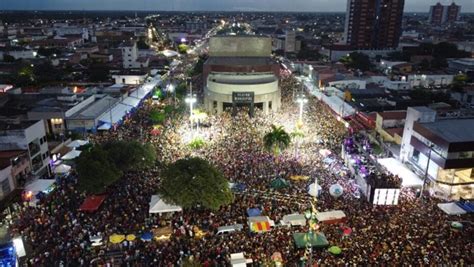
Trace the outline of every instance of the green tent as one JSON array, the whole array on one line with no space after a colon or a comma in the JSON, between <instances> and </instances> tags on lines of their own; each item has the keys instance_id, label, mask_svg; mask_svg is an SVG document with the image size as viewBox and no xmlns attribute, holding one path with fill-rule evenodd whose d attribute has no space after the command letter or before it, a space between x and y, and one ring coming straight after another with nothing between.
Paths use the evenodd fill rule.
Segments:
<instances>
[{"instance_id":1,"label":"green tent","mask_svg":"<svg viewBox=\"0 0 474 267\"><path fill-rule=\"evenodd\" d=\"M276 178L278 179L274 179L270 184L271 188L272 188L277 190L285 188L289 186L289 182L282 178Z\"/></svg>"},{"instance_id":2,"label":"green tent","mask_svg":"<svg viewBox=\"0 0 474 267\"><path fill-rule=\"evenodd\" d=\"M295 243L298 248L303 248L307 247L307 243L312 245L312 247L323 248L329 246L329 243L323 233L317 233L314 232L310 233L294 233L293 236Z\"/></svg>"},{"instance_id":3,"label":"green tent","mask_svg":"<svg viewBox=\"0 0 474 267\"><path fill-rule=\"evenodd\" d=\"M335 255L338 255L342 253L342 251L340 247L336 246L332 246L327 250L331 253Z\"/></svg>"}]
</instances>

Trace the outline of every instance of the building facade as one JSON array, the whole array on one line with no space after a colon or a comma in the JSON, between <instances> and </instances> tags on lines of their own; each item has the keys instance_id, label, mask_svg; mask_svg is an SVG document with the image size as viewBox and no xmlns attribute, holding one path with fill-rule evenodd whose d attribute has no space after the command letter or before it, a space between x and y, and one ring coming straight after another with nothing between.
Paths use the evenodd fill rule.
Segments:
<instances>
[{"instance_id":1,"label":"building facade","mask_svg":"<svg viewBox=\"0 0 474 267\"><path fill-rule=\"evenodd\" d=\"M401 150L401 160L409 163L422 173L427 176L431 193L440 196L451 199L472 199L474 196L474 119L442 119L436 120L436 112L426 107L417 107L408 109Z\"/></svg>"},{"instance_id":2,"label":"building facade","mask_svg":"<svg viewBox=\"0 0 474 267\"><path fill-rule=\"evenodd\" d=\"M461 6L457 5L453 2L450 6L445 6L438 2L437 4L430 7L429 16L429 23L433 25L440 25L448 23L452 23L458 21L460 16Z\"/></svg>"},{"instance_id":3,"label":"building facade","mask_svg":"<svg viewBox=\"0 0 474 267\"><path fill-rule=\"evenodd\" d=\"M209 52L210 56L204 65L203 71L204 91L204 107L212 113L219 113L229 109L244 106L261 109L266 113L278 110L281 104L281 94L279 86L279 66L271 57L271 39L266 37L244 36L219 36L210 39L210 48Z\"/></svg>"},{"instance_id":4,"label":"building facade","mask_svg":"<svg viewBox=\"0 0 474 267\"><path fill-rule=\"evenodd\" d=\"M392 49L398 47L400 37L402 32L401 27L404 5L404 0L348 0L345 24L344 40L347 45L354 49Z\"/></svg>"}]
</instances>

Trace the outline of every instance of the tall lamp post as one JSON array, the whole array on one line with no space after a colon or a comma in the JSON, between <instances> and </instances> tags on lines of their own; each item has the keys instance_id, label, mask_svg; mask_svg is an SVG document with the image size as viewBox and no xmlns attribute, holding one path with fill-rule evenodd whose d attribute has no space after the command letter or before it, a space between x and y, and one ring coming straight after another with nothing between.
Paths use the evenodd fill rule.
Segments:
<instances>
[{"instance_id":1,"label":"tall lamp post","mask_svg":"<svg viewBox=\"0 0 474 267\"><path fill-rule=\"evenodd\" d=\"M304 215L307 220L309 224L309 230L307 234L307 247L309 251L309 266L311 267L313 266L312 247L312 242L314 238L314 234L313 229L317 230L317 224L312 222L315 220L317 211L316 207L317 203L318 187L318 182L316 177L315 180L314 184L315 188L315 194L312 199L311 204L311 210L306 211Z\"/></svg>"},{"instance_id":2,"label":"tall lamp post","mask_svg":"<svg viewBox=\"0 0 474 267\"><path fill-rule=\"evenodd\" d=\"M301 94L297 96L296 101L299 105L299 121L302 122L303 111L303 107L308 101L308 100L304 94Z\"/></svg>"},{"instance_id":3,"label":"tall lamp post","mask_svg":"<svg viewBox=\"0 0 474 267\"><path fill-rule=\"evenodd\" d=\"M196 104L197 99L195 94L192 93L192 81L190 84L190 91L189 95L185 98L185 102L190 105L190 124L192 130L192 124L193 110L193 106L195 102Z\"/></svg>"}]
</instances>

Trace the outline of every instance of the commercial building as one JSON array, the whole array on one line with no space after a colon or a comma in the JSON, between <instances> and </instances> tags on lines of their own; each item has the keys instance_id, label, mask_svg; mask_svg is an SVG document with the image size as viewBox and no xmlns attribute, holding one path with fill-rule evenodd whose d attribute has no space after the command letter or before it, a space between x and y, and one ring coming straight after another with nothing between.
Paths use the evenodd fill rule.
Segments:
<instances>
[{"instance_id":1,"label":"commercial building","mask_svg":"<svg viewBox=\"0 0 474 267\"><path fill-rule=\"evenodd\" d=\"M344 40L346 45L350 46L353 49L373 49L377 50L397 48L402 31L401 27L404 5L404 0L348 0L345 24Z\"/></svg>"},{"instance_id":2,"label":"commercial building","mask_svg":"<svg viewBox=\"0 0 474 267\"><path fill-rule=\"evenodd\" d=\"M432 194L438 195L446 198L457 199L461 198L470 199L474 197L474 118L440 119L436 120L436 111L425 107L414 107L407 110L407 116L404 131L400 157L402 161L411 164L428 178L429 182L429 187Z\"/></svg>"},{"instance_id":3,"label":"commercial building","mask_svg":"<svg viewBox=\"0 0 474 267\"><path fill-rule=\"evenodd\" d=\"M403 126L405 122L406 115L406 111L386 111L384 112L378 112L376 115L376 125L375 129L377 133L384 142L389 142L397 144L397 145L401 145L402 141L403 130Z\"/></svg>"},{"instance_id":4,"label":"commercial building","mask_svg":"<svg viewBox=\"0 0 474 267\"><path fill-rule=\"evenodd\" d=\"M11 151L0 151L0 200L6 197L11 192L16 188L21 187L25 184L30 173L30 167L27 150L13 150Z\"/></svg>"},{"instance_id":5,"label":"commercial building","mask_svg":"<svg viewBox=\"0 0 474 267\"><path fill-rule=\"evenodd\" d=\"M147 58L139 57L138 53L137 42L135 41L129 41L121 44L120 47L122 54L122 56L123 68L127 69L140 68L147 68L149 64L149 59Z\"/></svg>"},{"instance_id":6,"label":"commercial building","mask_svg":"<svg viewBox=\"0 0 474 267\"><path fill-rule=\"evenodd\" d=\"M296 52L296 32L292 30L288 30L285 34L285 52L290 53Z\"/></svg>"},{"instance_id":7,"label":"commercial building","mask_svg":"<svg viewBox=\"0 0 474 267\"><path fill-rule=\"evenodd\" d=\"M279 109L281 100L281 94L279 86L279 66L271 57L271 38L256 36L219 36L210 38L209 59L205 62L203 70L204 90L204 105L206 109L213 113L219 113L227 109L233 109L244 106L261 109L266 113L270 111L275 111Z\"/></svg>"},{"instance_id":8,"label":"commercial building","mask_svg":"<svg viewBox=\"0 0 474 267\"><path fill-rule=\"evenodd\" d=\"M5 151L20 150L27 151L32 173L38 176L51 173L49 164L50 160L50 156L48 148L48 143L46 137L46 133L43 120L37 121L27 121L15 123L6 123L4 122L0 123L0 151Z\"/></svg>"},{"instance_id":9,"label":"commercial building","mask_svg":"<svg viewBox=\"0 0 474 267\"><path fill-rule=\"evenodd\" d=\"M450 6L445 6L438 2L436 5L434 5L430 6L429 17L429 23L433 25L441 25L443 24L455 22L459 20L460 10L461 12L461 6L457 5L453 2Z\"/></svg>"}]
</instances>

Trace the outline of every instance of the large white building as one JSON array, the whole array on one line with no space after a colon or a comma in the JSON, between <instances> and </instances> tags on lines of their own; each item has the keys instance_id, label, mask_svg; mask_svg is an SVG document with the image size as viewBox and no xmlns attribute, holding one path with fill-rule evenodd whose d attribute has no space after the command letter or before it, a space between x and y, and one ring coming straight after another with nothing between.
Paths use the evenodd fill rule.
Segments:
<instances>
[{"instance_id":1,"label":"large white building","mask_svg":"<svg viewBox=\"0 0 474 267\"><path fill-rule=\"evenodd\" d=\"M251 36L218 36L210 39L209 59L205 63L203 72L204 82L204 105L207 110L213 113L219 113L227 109L235 109L243 106L247 106L251 109L258 108L262 110L266 113L278 110L281 104L281 94L279 86L279 66L271 58L271 38Z\"/></svg>"},{"instance_id":2,"label":"large white building","mask_svg":"<svg viewBox=\"0 0 474 267\"><path fill-rule=\"evenodd\" d=\"M46 137L46 132L43 120L38 121L28 121L16 123L3 123L0 125L1 129L0 138L0 151L24 150L28 151L28 155L30 162L31 170L34 175L42 175L51 173L49 164L50 160L50 156L48 148L48 143Z\"/></svg>"},{"instance_id":3,"label":"large white building","mask_svg":"<svg viewBox=\"0 0 474 267\"><path fill-rule=\"evenodd\" d=\"M131 41L129 42L122 43L120 47L122 52L122 54L123 68L127 69L144 68L148 67L149 63L149 59L147 58L139 57L137 45L137 41Z\"/></svg>"}]
</instances>

